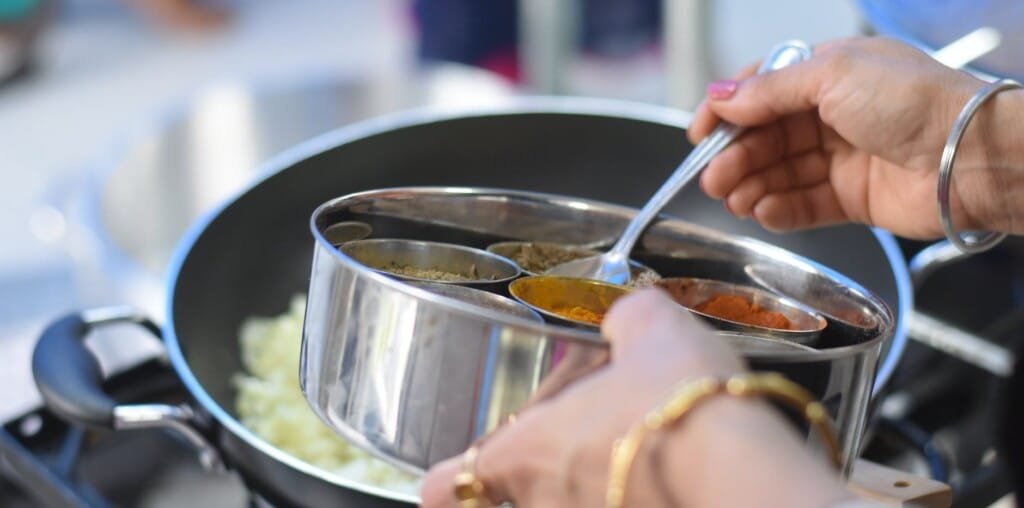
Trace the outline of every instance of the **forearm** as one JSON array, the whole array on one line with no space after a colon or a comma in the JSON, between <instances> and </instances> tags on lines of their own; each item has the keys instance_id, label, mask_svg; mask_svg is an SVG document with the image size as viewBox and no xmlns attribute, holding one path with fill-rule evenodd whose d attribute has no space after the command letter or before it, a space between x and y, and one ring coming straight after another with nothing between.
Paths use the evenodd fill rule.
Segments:
<instances>
[{"instance_id":1,"label":"forearm","mask_svg":"<svg viewBox=\"0 0 1024 508\"><path fill-rule=\"evenodd\" d=\"M965 133L953 171L953 186L967 216L957 227L984 229L1024 235L1024 90L1013 89L1000 92L979 109Z\"/></svg>"},{"instance_id":2,"label":"forearm","mask_svg":"<svg viewBox=\"0 0 1024 508\"><path fill-rule=\"evenodd\" d=\"M724 397L718 397L703 404L684 419L679 426L653 440L647 463L651 473L657 479L652 487L661 489L671 505L694 506L748 506L823 507L850 497L833 469L824 461L810 455L784 421L763 403Z\"/></svg>"}]
</instances>

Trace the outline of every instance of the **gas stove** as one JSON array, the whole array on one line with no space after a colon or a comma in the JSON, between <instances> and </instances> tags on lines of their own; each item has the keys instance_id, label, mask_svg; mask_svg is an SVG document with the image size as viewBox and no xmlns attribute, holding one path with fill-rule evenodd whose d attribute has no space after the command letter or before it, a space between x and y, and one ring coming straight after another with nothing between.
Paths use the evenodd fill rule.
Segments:
<instances>
[{"instance_id":1,"label":"gas stove","mask_svg":"<svg viewBox=\"0 0 1024 508\"><path fill-rule=\"evenodd\" d=\"M1005 466L997 451L1000 445L1001 420L1000 407L1004 402L1007 378L1013 363L1013 351L1022 351L1024 326L1024 240L1012 238L994 250L967 258L949 249L921 254L928 244L905 241L901 243L915 278L915 309L970 334L975 343L973 351L941 352L918 341L910 341L887 391L878 400L878 419L864 451L866 458L950 484L954 490L954 507L989 507L1013 490ZM937 253L939 259L924 260Z\"/></svg>"},{"instance_id":2,"label":"gas stove","mask_svg":"<svg viewBox=\"0 0 1024 508\"><path fill-rule=\"evenodd\" d=\"M194 449L174 435L158 430L120 431L92 430L66 424L44 409L38 408L6 422L0 431L0 506L13 508L43 506L53 507L74 506L102 507L115 506L162 507L179 506L213 506L230 507L259 506L263 504L256 495L251 494L236 475L229 473L214 473L203 470L196 458ZM158 360L149 360L108 380L109 392L122 402L143 401L177 402L184 400L186 392L169 366Z\"/></svg>"},{"instance_id":3,"label":"gas stove","mask_svg":"<svg viewBox=\"0 0 1024 508\"><path fill-rule=\"evenodd\" d=\"M111 431L86 429L63 422L40 406L4 420L0 437L0 507L55 506L239 506L268 506L232 472L214 473L201 468L193 448L175 436L159 430ZM992 372L914 342L910 344L896 377L879 402L878 417L868 434L864 457L870 460L948 483L954 488L954 507L988 507L1012 490L1002 462L994 450L997 422L994 410L1003 380ZM1013 347L1024 329L1024 292L1019 284L1024 267L1015 241L1003 248L950 266L931 276L916 295L919 309L1008 348ZM160 357L147 359L108 379L108 390L121 401L180 402L188 395L168 365ZM907 243L903 246L911 255L919 245Z\"/></svg>"}]
</instances>

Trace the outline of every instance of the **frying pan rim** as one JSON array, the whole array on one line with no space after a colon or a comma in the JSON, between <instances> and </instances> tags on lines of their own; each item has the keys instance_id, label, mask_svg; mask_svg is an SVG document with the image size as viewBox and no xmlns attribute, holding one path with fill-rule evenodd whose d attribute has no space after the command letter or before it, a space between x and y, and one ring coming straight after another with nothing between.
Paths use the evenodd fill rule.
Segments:
<instances>
[{"instance_id":1,"label":"frying pan rim","mask_svg":"<svg viewBox=\"0 0 1024 508\"><path fill-rule=\"evenodd\" d=\"M395 501L418 504L419 495L406 495L359 482L325 471L278 449L249 430L217 403L199 382L186 361L175 331L174 305L179 276L193 247L210 225L235 202L274 175L329 149L397 129L469 118L491 116L520 116L534 114L556 114L623 119L686 129L692 119L692 113L656 105L601 98L575 98L538 96L515 98L499 105L469 109L431 106L394 113L344 126L310 139L282 152L263 163L249 184L233 193L193 222L176 246L167 269L164 334L164 341L170 363L194 399L222 426L239 439L283 465L333 485ZM909 273L893 236L887 232L872 227L874 234L890 262L902 311L896 315L896 326L890 350L898 358L902 355L906 338L904 317L912 308ZM875 379L874 392L889 379L880 370Z\"/></svg>"}]
</instances>

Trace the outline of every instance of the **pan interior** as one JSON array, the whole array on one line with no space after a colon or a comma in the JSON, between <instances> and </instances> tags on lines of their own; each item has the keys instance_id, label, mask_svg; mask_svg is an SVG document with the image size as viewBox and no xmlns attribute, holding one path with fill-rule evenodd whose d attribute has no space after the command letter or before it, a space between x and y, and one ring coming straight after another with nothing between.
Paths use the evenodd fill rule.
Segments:
<instances>
[{"instance_id":1,"label":"pan interior","mask_svg":"<svg viewBox=\"0 0 1024 508\"><path fill-rule=\"evenodd\" d=\"M240 370L238 335L242 320L254 315L275 315L285 311L292 296L306 292L313 243L307 225L315 207L337 196L376 188L419 185L480 186L541 191L635 206L641 205L690 150L683 128L648 120L598 115L558 113L515 113L457 118L402 127L344 143L295 164L267 178L222 210L197 237L179 270L175 284L170 318L186 363L200 385L224 411L234 415L235 395L230 378ZM901 312L898 285L885 252L869 228L850 226L782 235L772 234L747 221L740 221L727 214L721 204L704 197L697 187L685 190L664 212L728 233L736 233L762 239L835 269L878 294L896 312Z\"/></svg>"}]
</instances>

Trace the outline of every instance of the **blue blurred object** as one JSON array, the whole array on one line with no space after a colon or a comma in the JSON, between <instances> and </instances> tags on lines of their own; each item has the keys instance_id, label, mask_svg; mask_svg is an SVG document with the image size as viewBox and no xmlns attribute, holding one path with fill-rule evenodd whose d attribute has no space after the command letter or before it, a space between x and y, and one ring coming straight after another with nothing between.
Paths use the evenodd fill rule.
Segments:
<instances>
[{"instance_id":1,"label":"blue blurred object","mask_svg":"<svg viewBox=\"0 0 1024 508\"><path fill-rule=\"evenodd\" d=\"M915 45L937 49L981 27L992 27L1000 32L1002 39L1000 46L974 63L972 67L996 76L1024 79L1024 60L1020 56L1024 48L1024 32L1020 28L1024 23L1024 3L1020 0L858 0L858 4L866 19L879 34L899 39Z\"/></svg>"},{"instance_id":2,"label":"blue blurred object","mask_svg":"<svg viewBox=\"0 0 1024 508\"><path fill-rule=\"evenodd\" d=\"M437 60L479 65L501 51L507 51L514 48L517 38L517 0L415 0L414 8L420 27L419 56L425 60Z\"/></svg>"},{"instance_id":3,"label":"blue blurred object","mask_svg":"<svg viewBox=\"0 0 1024 508\"><path fill-rule=\"evenodd\" d=\"M583 16L581 44L584 50L598 54L614 56L628 55L657 42L660 35L662 4L661 0L583 0L582 4Z\"/></svg>"}]
</instances>

